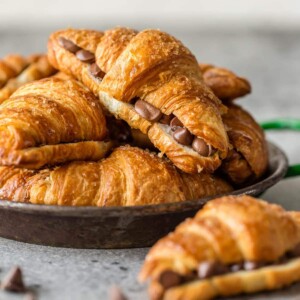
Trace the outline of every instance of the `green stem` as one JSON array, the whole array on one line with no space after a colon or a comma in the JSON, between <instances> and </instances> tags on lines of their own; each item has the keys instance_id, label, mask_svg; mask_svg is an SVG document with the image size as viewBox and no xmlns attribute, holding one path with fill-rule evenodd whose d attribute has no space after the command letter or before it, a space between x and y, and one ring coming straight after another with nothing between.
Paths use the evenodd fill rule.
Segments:
<instances>
[{"instance_id":1,"label":"green stem","mask_svg":"<svg viewBox=\"0 0 300 300\"><path fill-rule=\"evenodd\" d=\"M261 127L266 130L279 130L277 129L284 130L282 129L296 130L296 131L300 130L300 120L298 119L286 119L282 118L284 119L277 119L269 121L263 122L261 123Z\"/></svg>"}]
</instances>

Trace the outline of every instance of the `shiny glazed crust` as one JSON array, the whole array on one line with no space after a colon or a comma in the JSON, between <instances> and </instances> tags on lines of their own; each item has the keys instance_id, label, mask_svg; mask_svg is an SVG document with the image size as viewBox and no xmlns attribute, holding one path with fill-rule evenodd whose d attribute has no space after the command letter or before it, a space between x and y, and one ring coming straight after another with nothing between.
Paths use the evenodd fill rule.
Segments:
<instances>
[{"instance_id":1,"label":"shiny glazed crust","mask_svg":"<svg viewBox=\"0 0 300 300\"><path fill-rule=\"evenodd\" d=\"M233 183L242 184L257 180L265 173L268 165L268 151L264 133L261 127L257 123L251 115L239 106L232 104L228 106L228 112L223 117L223 121L226 127L229 140L233 147L233 151L230 151L228 156L222 163L221 169L230 179Z\"/></svg>"},{"instance_id":2,"label":"shiny glazed crust","mask_svg":"<svg viewBox=\"0 0 300 300\"><path fill-rule=\"evenodd\" d=\"M102 142L106 134L106 124L104 115L96 98L84 87L73 80L64 80L57 78L49 78L23 85L8 99L0 105L0 165L16 165L16 166L36 169L46 165L52 165L73 160L97 160L103 157L104 153L108 151L110 143Z\"/></svg>"},{"instance_id":3,"label":"shiny glazed crust","mask_svg":"<svg viewBox=\"0 0 300 300\"><path fill-rule=\"evenodd\" d=\"M166 270L171 270L184 276L189 274L197 269L199 263L206 261L218 261L225 264L232 264L244 261L256 261L275 262L289 250L293 249L300 242L300 230L299 213L284 211L280 206L257 200L248 196L227 196L208 202L203 209L199 211L193 219L188 219L179 225L174 232L163 238L154 245L147 256L139 277L142 281L151 277L150 293L152 299L210 299L219 295L227 296L245 292L253 292L262 290L279 288L300 279L300 263L299 259L276 266L270 266L252 271L242 271L213 277L203 280L198 280L171 288L165 291L158 281L160 274Z\"/></svg>"},{"instance_id":4,"label":"shiny glazed crust","mask_svg":"<svg viewBox=\"0 0 300 300\"><path fill-rule=\"evenodd\" d=\"M23 66L27 66L23 69L19 68L20 72L14 77L7 80L5 85L0 89L0 104L5 100L9 98L11 94L17 90L21 86L26 83L44 78L48 77L54 74L56 71L49 62L46 55L35 55L23 60L27 63Z\"/></svg>"},{"instance_id":5,"label":"shiny glazed crust","mask_svg":"<svg viewBox=\"0 0 300 300\"><path fill-rule=\"evenodd\" d=\"M250 93L251 93L251 86L248 80L244 78L238 76L230 70L223 68L201 63L199 65L203 74L203 79L206 84L210 87L216 96L224 102L228 102L237 98L242 97Z\"/></svg>"},{"instance_id":6,"label":"shiny glazed crust","mask_svg":"<svg viewBox=\"0 0 300 300\"><path fill-rule=\"evenodd\" d=\"M56 168L52 170L48 169L37 171L31 171L9 167L0 167L0 198L14 201L29 202L39 204L83 206L83 205L100 206L122 206L143 205L199 199L198 198L229 192L233 189L223 180L213 175L203 173L199 174L186 174L179 171L170 163L152 153L131 146L124 146L118 148L107 158L99 162L72 162Z\"/></svg>"},{"instance_id":7,"label":"shiny glazed crust","mask_svg":"<svg viewBox=\"0 0 300 300\"><path fill-rule=\"evenodd\" d=\"M157 30L145 30L138 33L133 30L125 28L116 28L103 33L99 32L90 34L90 31L68 29L54 33L50 36L48 47L48 56L51 63L57 68L74 76L86 85L98 96L103 106L116 117L125 120L132 128L137 129L148 135L153 144L166 155L180 169L186 172L196 173L204 170L213 171L221 164L221 158L226 157L228 149L228 141L221 115L226 109L203 81L199 66L191 52L172 36ZM214 157L203 157L193 150L187 151L177 143L169 143L169 136L157 128L158 123L152 123L140 116L129 102L136 96L151 104L167 115L174 114L192 134L201 138L218 150ZM59 45L58 40L62 36L79 46L96 54L96 61L98 65L106 74L102 81L95 78L89 73L88 64L81 62L76 56ZM92 43L86 43L87 39ZM187 161L184 157L188 157Z\"/></svg>"}]
</instances>

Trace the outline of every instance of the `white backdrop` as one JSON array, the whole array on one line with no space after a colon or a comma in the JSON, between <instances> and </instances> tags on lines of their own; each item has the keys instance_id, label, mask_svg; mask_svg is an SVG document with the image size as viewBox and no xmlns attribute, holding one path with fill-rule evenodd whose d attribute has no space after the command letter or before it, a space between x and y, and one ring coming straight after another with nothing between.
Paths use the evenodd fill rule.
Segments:
<instances>
[{"instance_id":1,"label":"white backdrop","mask_svg":"<svg viewBox=\"0 0 300 300\"><path fill-rule=\"evenodd\" d=\"M176 30L185 29L194 29L200 26L243 26L243 24L253 26L280 27L278 28L295 26L300 27L300 0L168 0L150 0L146 1L138 0L83 0L79 1L73 0L53 0L49 1L41 0L0 0L0 29L29 28L40 29L44 28L72 26L86 26L93 24L107 27L117 25L152 27L171 27Z\"/></svg>"}]
</instances>

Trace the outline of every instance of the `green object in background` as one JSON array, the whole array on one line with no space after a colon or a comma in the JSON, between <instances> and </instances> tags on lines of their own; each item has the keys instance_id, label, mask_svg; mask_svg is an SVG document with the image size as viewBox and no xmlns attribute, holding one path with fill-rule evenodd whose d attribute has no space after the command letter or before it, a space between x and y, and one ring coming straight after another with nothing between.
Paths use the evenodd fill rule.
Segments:
<instances>
[{"instance_id":1,"label":"green object in background","mask_svg":"<svg viewBox=\"0 0 300 300\"><path fill-rule=\"evenodd\" d=\"M286 119L282 118L284 119L277 119L269 121L263 122L259 125L265 130L291 130L300 131L300 120L298 119ZM285 178L299 176L300 174L300 164L296 164L298 165L289 166L287 173L285 177Z\"/></svg>"}]
</instances>

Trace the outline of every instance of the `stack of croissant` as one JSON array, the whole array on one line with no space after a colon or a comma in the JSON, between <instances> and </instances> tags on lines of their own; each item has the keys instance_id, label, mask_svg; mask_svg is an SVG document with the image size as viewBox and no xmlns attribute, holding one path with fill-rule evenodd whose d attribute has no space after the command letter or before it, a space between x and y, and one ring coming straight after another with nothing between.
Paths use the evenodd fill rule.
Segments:
<instances>
[{"instance_id":1,"label":"stack of croissant","mask_svg":"<svg viewBox=\"0 0 300 300\"><path fill-rule=\"evenodd\" d=\"M256 181L265 173L268 162L268 153L263 131L249 113L232 102L252 91L249 82L226 69L206 64L199 64L192 53L179 41L170 35L158 30L145 30L140 32L127 28L115 28L104 32L69 29L53 33L49 38L47 55L35 55L27 57L12 54L0 60L0 199L53 205L130 206L184 201L231 192L233 188L247 185Z\"/></svg>"}]
</instances>

